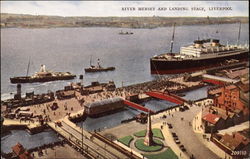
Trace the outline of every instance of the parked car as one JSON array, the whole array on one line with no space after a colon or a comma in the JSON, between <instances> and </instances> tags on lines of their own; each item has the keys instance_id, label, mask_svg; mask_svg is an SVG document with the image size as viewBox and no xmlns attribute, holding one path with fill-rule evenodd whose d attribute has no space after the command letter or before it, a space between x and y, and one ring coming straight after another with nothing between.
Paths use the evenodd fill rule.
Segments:
<instances>
[{"instance_id":1,"label":"parked car","mask_svg":"<svg viewBox=\"0 0 250 159\"><path fill-rule=\"evenodd\" d=\"M186 151L185 147L183 146L185 145L180 145L180 149L184 152Z\"/></svg>"},{"instance_id":2,"label":"parked car","mask_svg":"<svg viewBox=\"0 0 250 159\"><path fill-rule=\"evenodd\" d=\"M189 110L189 107L185 105L184 108L185 110Z\"/></svg>"},{"instance_id":3,"label":"parked car","mask_svg":"<svg viewBox=\"0 0 250 159\"><path fill-rule=\"evenodd\" d=\"M175 137L177 137L176 133L172 132L172 136Z\"/></svg>"},{"instance_id":4,"label":"parked car","mask_svg":"<svg viewBox=\"0 0 250 159\"><path fill-rule=\"evenodd\" d=\"M172 129L173 128L171 124L167 123L169 129Z\"/></svg>"},{"instance_id":5,"label":"parked car","mask_svg":"<svg viewBox=\"0 0 250 159\"><path fill-rule=\"evenodd\" d=\"M177 144L181 144L180 143L179 139L175 139L175 143Z\"/></svg>"}]
</instances>

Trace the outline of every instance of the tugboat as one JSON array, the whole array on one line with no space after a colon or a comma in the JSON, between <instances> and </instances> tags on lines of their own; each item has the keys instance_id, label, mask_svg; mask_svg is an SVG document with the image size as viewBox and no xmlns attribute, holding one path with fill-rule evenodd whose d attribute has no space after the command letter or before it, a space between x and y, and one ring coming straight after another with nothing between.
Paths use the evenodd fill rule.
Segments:
<instances>
[{"instance_id":1,"label":"tugboat","mask_svg":"<svg viewBox=\"0 0 250 159\"><path fill-rule=\"evenodd\" d=\"M41 82L45 82L59 80L70 80L75 78L77 76L68 72L54 72L48 71L45 69L45 65L41 65L40 71L35 73L34 75L30 76L28 76L29 64L31 63L29 62L26 76L23 76L10 78L11 83L28 83Z\"/></svg>"},{"instance_id":2,"label":"tugboat","mask_svg":"<svg viewBox=\"0 0 250 159\"><path fill-rule=\"evenodd\" d=\"M195 40L193 44L187 46L181 47L179 53L172 53L173 45L175 28L175 24L174 26L171 44L170 52L165 54L157 55L151 58L150 61L151 74L175 74L189 72L193 72L210 68L218 67L224 65L228 63L227 61L236 61L241 62L248 61L249 49L248 45L243 46L239 44L240 30L239 28L239 33L237 41L237 45L227 45L229 44L224 45L220 44L219 39L213 39Z\"/></svg>"},{"instance_id":3,"label":"tugboat","mask_svg":"<svg viewBox=\"0 0 250 159\"><path fill-rule=\"evenodd\" d=\"M107 71L111 71L115 70L115 67L107 67L105 68L100 65L100 59L98 59L97 66L92 65L91 62L93 60L90 60L90 67L88 68L83 69L86 71L84 72L100 72Z\"/></svg>"}]
</instances>

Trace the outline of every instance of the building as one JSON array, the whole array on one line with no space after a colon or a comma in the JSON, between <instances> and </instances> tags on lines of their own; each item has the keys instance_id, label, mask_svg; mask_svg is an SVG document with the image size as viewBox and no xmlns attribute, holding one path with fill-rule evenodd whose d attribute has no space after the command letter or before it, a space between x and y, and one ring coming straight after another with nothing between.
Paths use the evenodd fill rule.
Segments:
<instances>
[{"instance_id":1,"label":"building","mask_svg":"<svg viewBox=\"0 0 250 159\"><path fill-rule=\"evenodd\" d=\"M67 99L74 98L76 95L74 90L58 90L60 91L56 91L56 95L59 100Z\"/></svg>"},{"instance_id":2,"label":"building","mask_svg":"<svg viewBox=\"0 0 250 159\"><path fill-rule=\"evenodd\" d=\"M15 157L16 155L16 158L21 159L33 159L28 151L26 150L25 149L20 143L17 143L16 145L12 147L12 150Z\"/></svg>"},{"instance_id":3,"label":"building","mask_svg":"<svg viewBox=\"0 0 250 159\"><path fill-rule=\"evenodd\" d=\"M231 112L218 107L211 106L206 108L205 108L202 113L202 124L204 129L206 133L216 132L218 130L225 129L232 126L239 124L245 121L243 113L243 111L239 111Z\"/></svg>"},{"instance_id":4,"label":"building","mask_svg":"<svg viewBox=\"0 0 250 159\"><path fill-rule=\"evenodd\" d=\"M225 127L225 120L224 120L219 116L215 114L211 113L206 113L208 114L204 114L202 117L202 126L204 129L205 133L212 133L218 131L216 130L224 129Z\"/></svg>"},{"instance_id":5,"label":"building","mask_svg":"<svg viewBox=\"0 0 250 159\"><path fill-rule=\"evenodd\" d=\"M249 114L249 96L247 100L247 98L245 94L248 92L249 92L249 87L247 88L246 84L244 84L241 82L237 83L237 85L231 84L230 84L214 88L208 90L208 97L213 99L214 101L214 106L225 110L231 112L235 112L235 113L243 111L243 115L245 120L249 119L247 118Z\"/></svg>"},{"instance_id":6,"label":"building","mask_svg":"<svg viewBox=\"0 0 250 159\"><path fill-rule=\"evenodd\" d=\"M247 129L239 132L234 132L231 134L213 134L211 137L211 141L214 143L221 149L225 152L225 159L240 159L247 158L249 154L250 143L249 134L249 130Z\"/></svg>"},{"instance_id":7,"label":"building","mask_svg":"<svg viewBox=\"0 0 250 159\"><path fill-rule=\"evenodd\" d=\"M125 106L123 102L123 99L119 97L115 97L115 98L106 99L101 101L91 102L93 103L87 103L84 105L85 109L85 111L88 115L92 116L90 115L98 115L112 111L124 108Z\"/></svg>"}]
</instances>

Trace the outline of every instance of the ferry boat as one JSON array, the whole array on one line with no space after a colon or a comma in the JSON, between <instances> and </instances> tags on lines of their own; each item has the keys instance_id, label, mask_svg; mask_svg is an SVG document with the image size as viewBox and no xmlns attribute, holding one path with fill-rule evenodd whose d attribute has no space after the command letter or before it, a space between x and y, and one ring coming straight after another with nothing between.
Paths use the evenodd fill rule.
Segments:
<instances>
[{"instance_id":1,"label":"ferry boat","mask_svg":"<svg viewBox=\"0 0 250 159\"><path fill-rule=\"evenodd\" d=\"M84 72L100 72L107 71L111 71L115 70L115 67L102 67L100 64L100 59L98 59L97 66L95 66L91 64L91 59L90 62L90 67L88 68L83 69L86 71Z\"/></svg>"},{"instance_id":2,"label":"ferry boat","mask_svg":"<svg viewBox=\"0 0 250 159\"><path fill-rule=\"evenodd\" d=\"M190 45L181 47L179 53L172 53L174 37L175 25L174 27L170 50L170 52L165 54L157 55L151 58L150 61L151 74L176 74L189 72L193 72L210 68L213 68L228 64L232 62L237 62L248 61L249 49L248 45L243 46L239 45L221 45L219 39L212 39L196 40ZM239 34L240 36L240 28L239 30ZM239 42L239 36L238 40Z\"/></svg>"},{"instance_id":3,"label":"ferry boat","mask_svg":"<svg viewBox=\"0 0 250 159\"><path fill-rule=\"evenodd\" d=\"M41 82L45 82L59 80L70 80L75 78L77 76L68 72L55 72L47 71L45 67L45 65L41 65L40 71L35 73L34 75L30 76L28 76L28 70L26 76L14 77L10 78L11 83L26 83Z\"/></svg>"}]
</instances>

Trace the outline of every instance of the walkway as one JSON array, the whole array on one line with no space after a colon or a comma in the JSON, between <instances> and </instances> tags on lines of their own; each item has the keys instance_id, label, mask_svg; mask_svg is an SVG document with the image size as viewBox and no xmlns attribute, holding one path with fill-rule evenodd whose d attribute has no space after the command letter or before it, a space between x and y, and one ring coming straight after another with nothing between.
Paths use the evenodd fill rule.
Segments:
<instances>
[{"instance_id":1,"label":"walkway","mask_svg":"<svg viewBox=\"0 0 250 159\"><path fill-rule=\"evenodd\" d=\"M184 104L182 103L186 102L186 100L181 98L181 97L178 96L171 93L156 92L156 91L154 92L146 92L146 94L152 97L158 98L164 100L169 101L173 103L180 104Z\"/></svg>"},{"instance_id":2,"label":"walkway","mask_svg":"<svg viewBox=\"0 0 250 159\"><path fill-rule=\"evenodd\" d=\"M145 112L149 112L149 110L152 114L153 113L155 112L151 110L136 103L126 100L123 101L124 104L133 108L138 109Z\"/></svg>"}]
</instances>

